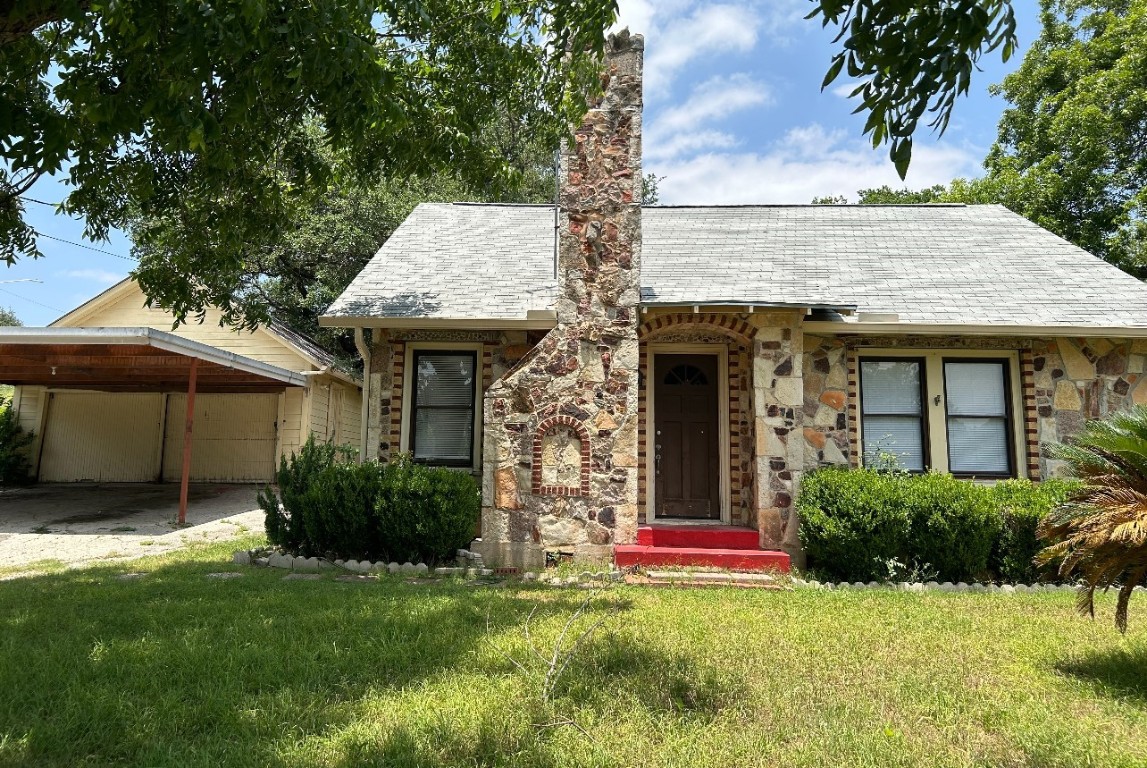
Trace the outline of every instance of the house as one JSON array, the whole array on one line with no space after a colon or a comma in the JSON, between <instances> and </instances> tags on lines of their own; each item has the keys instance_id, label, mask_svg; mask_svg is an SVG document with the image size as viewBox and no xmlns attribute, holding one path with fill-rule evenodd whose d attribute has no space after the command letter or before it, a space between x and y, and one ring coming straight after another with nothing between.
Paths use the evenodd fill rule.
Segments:
<instances>
[{"instance_id":1,"label":"house","mask_svg":"<svg viewBox=\"0 0 1147 768\"><path fill-rule=\"evenodd\" d=\"M785 568L801 552L794 503L803 472L827 465L859 466L889 453L908 470L936 469L979 480L1013 477L1046 478L1060 470L1045 448L1078 432L1083 422L1147 400L1147 286L998 205L640 207L642 38L622 33L609 40L604 90L563 155L559 207L430 203L417 207L321 320L325 324L366 332L366 456L383 459L408 450L416 460L472 471L482 482L481 552L497 563L536 567L554 552L633 563L683 563Z\"/></svg>"},{"instance_id":2,"label":"house","mask_svg":"<svg viewBox=\"0 0 1147 768\"><path fill-rule=\"evenodd\" d=\"M357 380L337 367L332 356L301 335L277 324L246 332L219 326L221 312L210 309L202 321L176 326L170 313L146 306L145 296L136 281L127 278L44 328L0 328L0 381L16 385L12 402L23 428L36 432L31 455L36 478L43 482L149 482L182 480L190 379L195 381L187 479L191 482L261 483L273 480L280 457L296 451L309 434L358 449L361 444L361 387Z\"/></svg>"}]
</instances>

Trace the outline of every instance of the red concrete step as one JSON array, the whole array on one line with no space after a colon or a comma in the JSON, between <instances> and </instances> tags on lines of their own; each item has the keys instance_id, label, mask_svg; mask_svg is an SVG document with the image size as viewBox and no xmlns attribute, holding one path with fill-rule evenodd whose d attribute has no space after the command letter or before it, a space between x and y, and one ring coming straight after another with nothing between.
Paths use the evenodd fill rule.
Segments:
<instances>
[{"instance_id":1,"label":"red concrete step","mask_svg":"<svg viewBox=\"0 0 1147 768\"><path fill-rule=\"evenodd\" d=\"M759 534L757 530L746 527L722 525L690 525L655 524L638 527L637 544L645 546L717 549L754 550L759 548Z\"/></svg>"},{"instance_id":2,"label":"red concrete step","mask_svg":"<svg viewBox=\"0 0 1147 768\"><path fill-rule=\"evenodd\" d=\"M619 545L614 548L616 566L621 567L692 566L751 571L773 570L783 572L790 572L790 558L787 553L775 550L653 546L637 544L633 545Z\"/></svg>"}]
</instances>

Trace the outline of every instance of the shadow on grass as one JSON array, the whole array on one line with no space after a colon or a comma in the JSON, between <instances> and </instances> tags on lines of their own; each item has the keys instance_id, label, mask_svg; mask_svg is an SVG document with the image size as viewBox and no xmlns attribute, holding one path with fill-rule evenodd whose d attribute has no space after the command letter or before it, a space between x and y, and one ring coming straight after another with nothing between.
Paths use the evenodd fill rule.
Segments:
<instances>
[{"instance_id":1,"label":"shadow on grass","mask_svg":"<svg viewBox=\"0 0 1147 768\"><path fill-rule=\"evenodd\" d=\"M371 694L407 689L455 670L470 670L488 633L522 624L536 604L536 617L575 612L580 597L551 593L544 596L444 584L419 586L388 580L381 583L338 583L330 581L285 581L272 570L244 570L242 579L224 580L205 578L219 563L179 563L156 568L137 580L120 580L113 568L25 578L0 584L0 669L0 765L126 764L131 765L269 765L280 761L275 752L288 732L300 737L342 727L356 718L354 703ZM400 724L387 751L403 752Z\"/></svg>"},{"instance_id":2,"label":"shadow on grass","mask_svg":"<svg viewBox=\"0 0 1147 768\"><path fill-rule=\"evenodd\" d=\"M622 698L633 697L652 714L666 714L693 720L708 721L746 697L748 687L740 671L716 666L706 660L702 654L667 649L654 642L642 642L628 636L605 633L586 645L571 662L556 692L576 705L602 711Z\"/></svg>"},{"instance_id":3,"label":"shadow on grass","mask_svg":"<svg viewBox=\"0 0 1147 768\"><path fill-rule=\"evenodd\" d=\"M1064 674L1093 683L1103 694L1136 699L1141 703L1147 703L1147 649L1139 648L1132 651L1117 649L1092 652L1080 658L1062 662L1056 665L1057 670Z\"/></svg>"}]
</instances>

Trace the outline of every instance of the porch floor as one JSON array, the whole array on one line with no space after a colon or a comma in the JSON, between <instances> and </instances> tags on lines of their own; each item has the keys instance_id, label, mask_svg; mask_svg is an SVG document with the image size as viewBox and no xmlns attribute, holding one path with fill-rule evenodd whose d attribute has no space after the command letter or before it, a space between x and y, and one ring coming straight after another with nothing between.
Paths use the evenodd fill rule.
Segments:
<instances>
[{"instance_id":1,"label":"porch floor","mask_svg":"<svg viewBox=\"0 0 1147 768\"><path fill-rule=\"evenodd\" d=\"M743 570L770 570L789 572L791 565L789 555L782 551L760 549L759 534L755 529L740 526L655 523L639 527L636 545L618 545L614 551L615 562L620 567L688 566Z\"/></svg>"}]
</instances>

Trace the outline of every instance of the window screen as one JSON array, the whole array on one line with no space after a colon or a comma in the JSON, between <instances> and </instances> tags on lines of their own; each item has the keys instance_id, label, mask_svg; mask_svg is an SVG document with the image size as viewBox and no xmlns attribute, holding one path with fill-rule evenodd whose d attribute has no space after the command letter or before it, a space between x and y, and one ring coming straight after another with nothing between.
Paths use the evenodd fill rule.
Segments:
<instances>
[{"instance_id":1,"label":"window screen","mask_svg":"<svg viewBox=\"0 0 1147 768\"><path fill-rule=\"evenodd\" d=\"M862 423L865 463L870 464L882 453L894 455L900 467L909 471L923 471L925 466L922 378L923 372L922 361L914 359L889 361L866 360L861 362L861 387Z\"/></svg>"},{"instance_id":2,"label":"window screen","mask_svg":"<svg viewBox=\"0 0 1147 768\"><path fill-rule=\"evenodd\" d=\"M1008 399L1006 370L1004 361L987 361L965 362L945 361L944 368L947 409L947 428L950 471L958 474L1011 475L1011 456L1008 431Z\"/></svg>"},{"instance_id":3,"label":"window screen","mask_svg":"<svg viewBox=\"0 0 1147 768\"><path fill-rule=\"evenodd\" d=\"M473 437L474 423L476 354L472 352L445 352L415 351L413 358L414 373L410 447L415 460L438 465L468 466L473 463Z\"/></svg>"}]
</instances>

